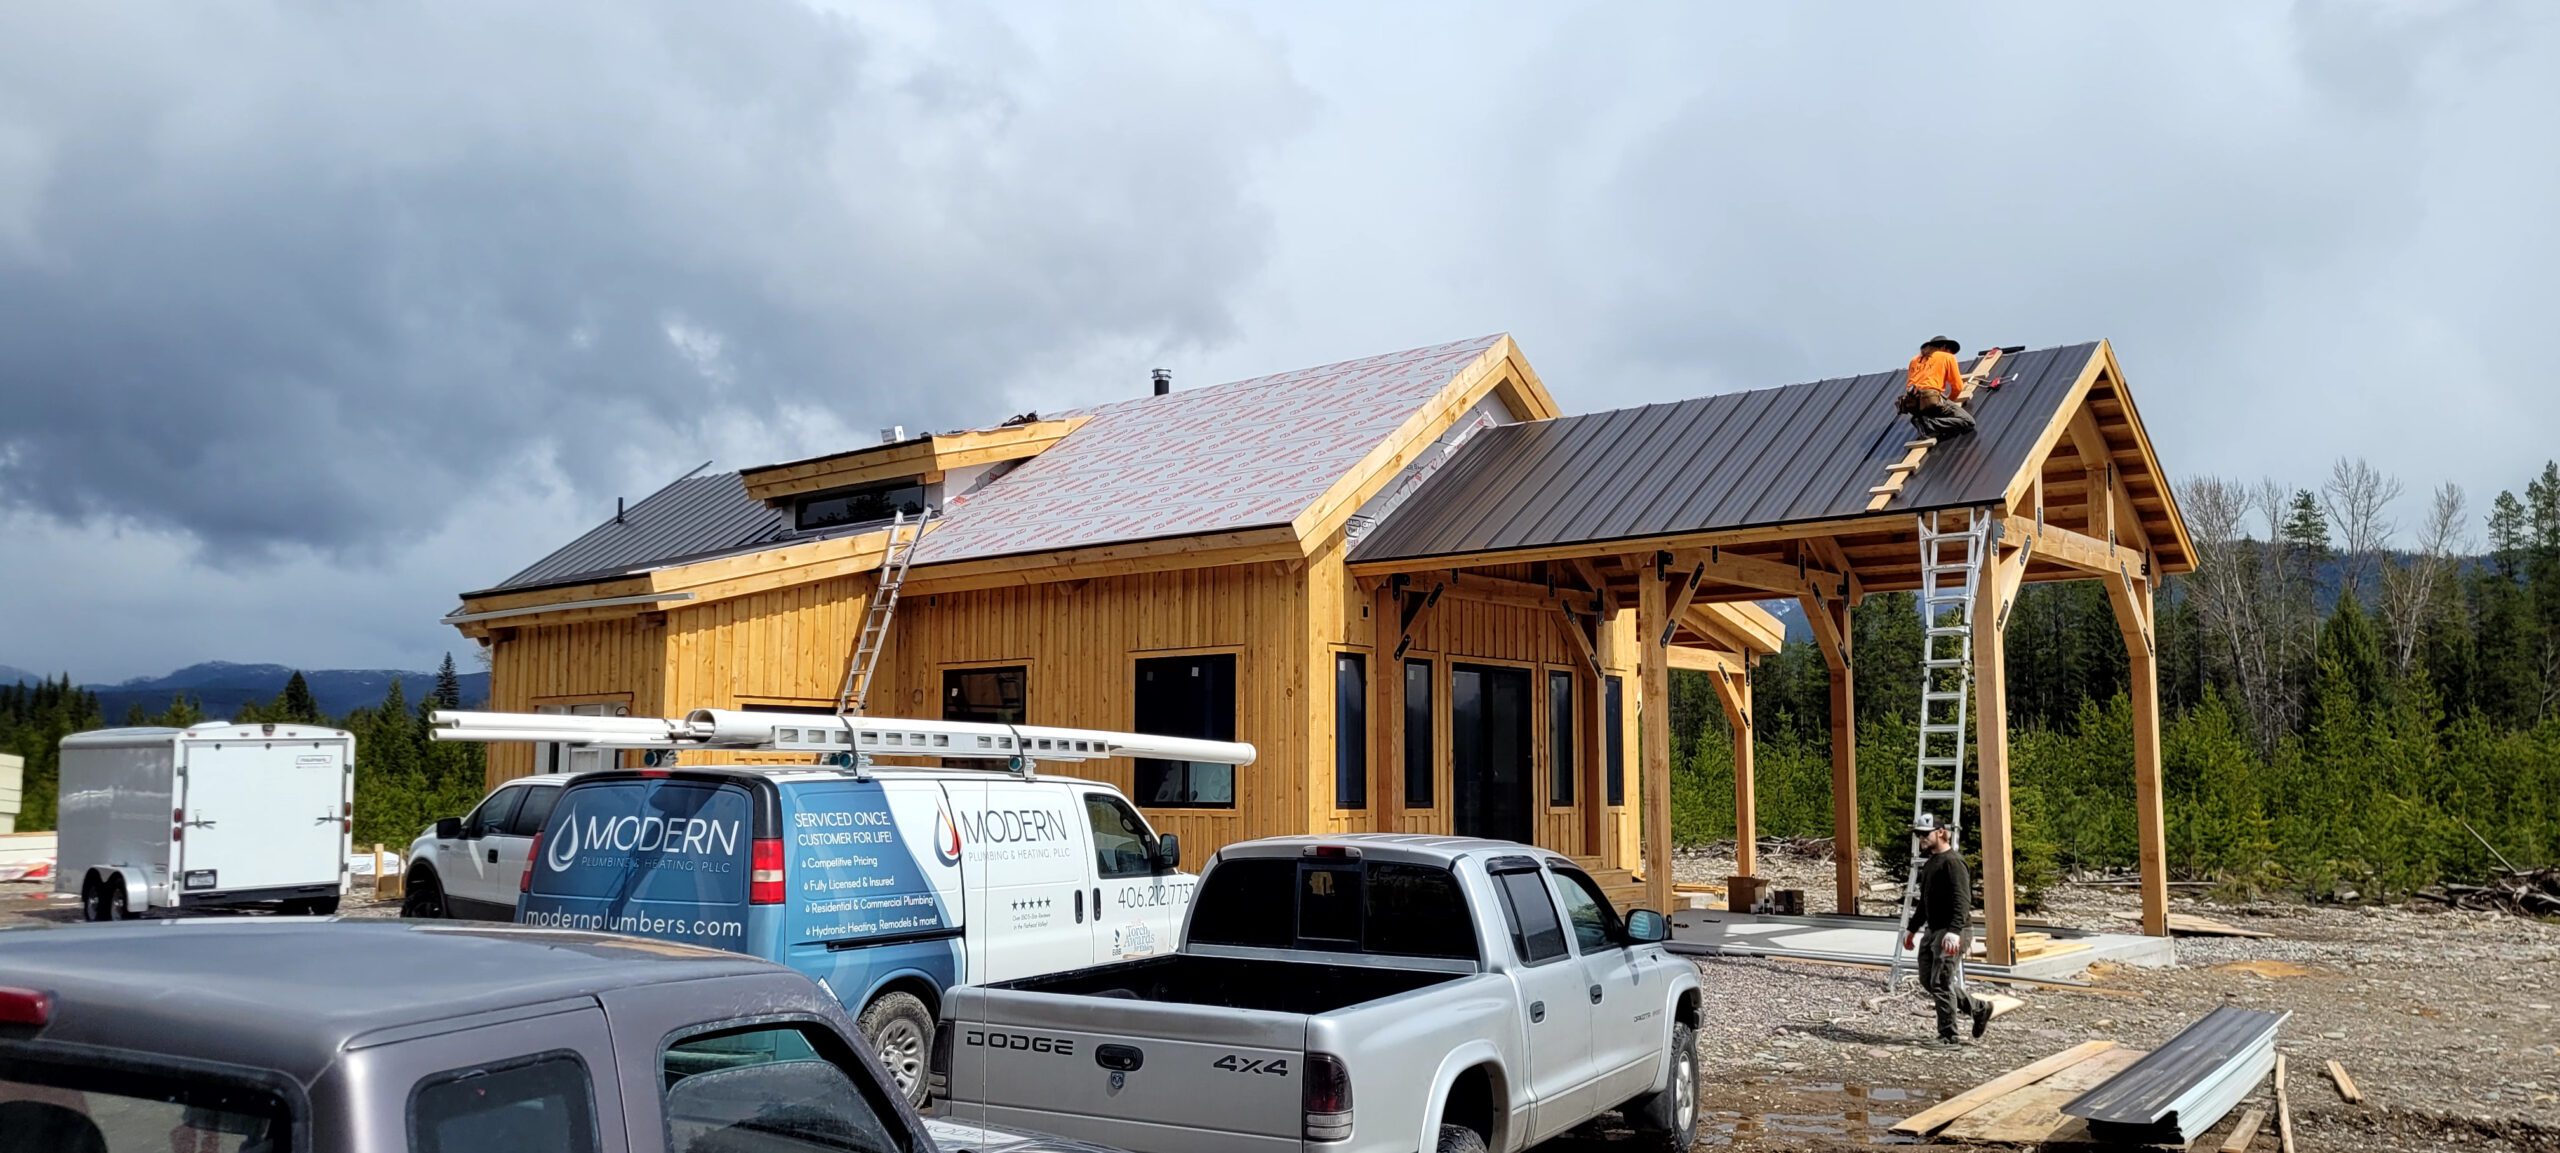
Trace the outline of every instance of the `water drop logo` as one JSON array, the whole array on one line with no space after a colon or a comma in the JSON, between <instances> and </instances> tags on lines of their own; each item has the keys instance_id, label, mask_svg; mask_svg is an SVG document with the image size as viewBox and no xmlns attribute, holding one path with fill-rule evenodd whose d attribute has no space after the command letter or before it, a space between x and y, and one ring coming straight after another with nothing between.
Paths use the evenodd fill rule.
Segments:
<instances>
[{"instance_id":1,"label":"water drop logo","mask_svg":"<svg viewBox=\"0 0 2560 1153\"><path fill-rule=\"evenodd\" d=\"M545 850L546 861L553 872L566 872L575 861L579 850L576 815L574 808L560 824L559 836Z\"/></svg>"},{"instance_id":2,"label":"water drop logo","mask_svg":"<svg viewBox=\"0 0 2560 1153\"><path fill-rule=\"evenodd\" d=\"M962 852L962 844L958 827L951 817L947 809L939 809L934 846L939 861L946 866L958 865Z\"/></svg>"}]
</instances>

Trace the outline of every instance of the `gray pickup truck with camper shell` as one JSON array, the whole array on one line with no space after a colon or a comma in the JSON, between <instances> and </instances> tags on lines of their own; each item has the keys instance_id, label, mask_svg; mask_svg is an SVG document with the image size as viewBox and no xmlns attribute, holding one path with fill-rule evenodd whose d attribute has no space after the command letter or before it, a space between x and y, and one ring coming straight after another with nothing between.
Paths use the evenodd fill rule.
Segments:
<instances>
[{"instance_id":1,"label":"gray pickup truck with camper shell","mask_svg":"<svg viewBox=\"0 0 2560 1153\"><path fill-rule=\"evenodd\" d=\"M1263 839L1228 846L1212 859L1197 890L1180 951L1170 955L951 991L933 1057L935 1095L951 1118L1030 1128L1150 1153L1519 1151L1614 1109L1654 1148L1686 1150L1697 1127L1695 1032L1700 1005L1698 970L1660 947L1669 927L1659 912L1637 911L1622 921L1595 883L1564 855L1511 842L1432 836L1367 834Z\"/></svg>"}]
</instances>

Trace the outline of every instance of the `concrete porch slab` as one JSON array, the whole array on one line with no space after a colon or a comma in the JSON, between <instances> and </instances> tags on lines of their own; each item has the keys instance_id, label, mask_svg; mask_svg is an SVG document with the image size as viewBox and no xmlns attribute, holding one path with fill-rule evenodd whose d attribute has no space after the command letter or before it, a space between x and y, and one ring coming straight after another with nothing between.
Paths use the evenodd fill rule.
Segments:
<instances>
[{"instance_id":1,"label":"concrete porch slab","mask_svg":"<svg viewBox=\"0 0 2560 1153\"><path fill-rule=\"evenodd\" d=\"M1890 962L1899 932L1894 918L1829 914L1780 916L1693 909L1672 913L1672 945L1691 947L1683 952L1722 952L1740 955L1790 955L1814 959ZM2088 946L2028 959L2012 967L1969 962L1967 971L2042 979L2068 979L2098 961L2157 967L2175 963L2172 939L2035 926L2024 930L2047 934L2054 941Z\"/></svg>"}]
</instances>

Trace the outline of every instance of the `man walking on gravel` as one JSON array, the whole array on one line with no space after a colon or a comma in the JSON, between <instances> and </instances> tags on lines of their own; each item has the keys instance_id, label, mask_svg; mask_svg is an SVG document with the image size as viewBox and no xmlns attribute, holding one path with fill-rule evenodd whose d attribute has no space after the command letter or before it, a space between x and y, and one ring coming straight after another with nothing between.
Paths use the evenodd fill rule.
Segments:
<instances>
[{"instance_id":1,"label":"man walking on gravel","mask_svg":"<svg viewBox=\"0 0 2560 1153\"><path fill-rule=\"evenodd\" d=\"M1971 1036L1978 1039L1985 1032L1993 1010L1988 1000L1973 998L1962 982L1962 963L1970 947L1969 925L1972 902L1971 876L1960 852L1955 849L1950 829L1936 825L1934 814L1920 814L1913 830L1921 839L1926 858L1920 869L1920 897L1906 925L1905 949L1916 953L1921 984L1934 1002L1940 1045L1960 1045L1954 1024L1960 1013L1971 1018Z\"/></svg>"}]
</instances>

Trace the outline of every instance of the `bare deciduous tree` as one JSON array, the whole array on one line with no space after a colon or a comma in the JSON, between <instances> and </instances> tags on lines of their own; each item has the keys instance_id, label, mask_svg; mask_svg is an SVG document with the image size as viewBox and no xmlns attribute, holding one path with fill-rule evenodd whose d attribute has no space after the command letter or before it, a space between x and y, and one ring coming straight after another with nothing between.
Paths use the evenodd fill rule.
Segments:
<instances>
[{"instance_id":1,"label":"bare deciduous tree","mask_svg":"<svg viewBox=\"0 0 2560 1153\"><path fill-rule=\"evenodd\" d=\"M2415 551L2401 564L2383 568L2381 598L2396 674L2404 677L2411 673L2428 628L2448 596L2458 569L2458 557L2469 550L2466 495L2459 485L2448 482L2436 489L2418 532Z\"/></svg>"},{"instance_id":2,"label":"bare deciduous tree","mask_svg":"<svg viewBox=\"0 0 2560 1153\"><path fill-rule=\"evenodd\" d=\"M2356 595L2362 587L2362 577L2377 561L2379 552L2388 547L2395 528L2385 515L2388 506L2402 495L2403 487L2399 479L2383 474L2364 459L2341 457L2334 463L2331 476L2322 486L2320 501L2338 541L2342 595Z\"/></svg>"},{"instance_id":3,"label":"bare deciduous tree","mask_svg":"<svg viewBox=\"0 0 2560 1153\"><path fill-rule=\"evenodd\" d=\"M2198 476L2180 486L2180 500L2197 553L2198 567L2188 581L2202 618L2230 657L2235 685L2260 747L2271 747L2289 727L2293 716L2283 675L2296 642L2284 555L2277 545L2287 514L2289 496L2272 478L2253 486L2231 479Z\"/></svg>"}]
</instances>

